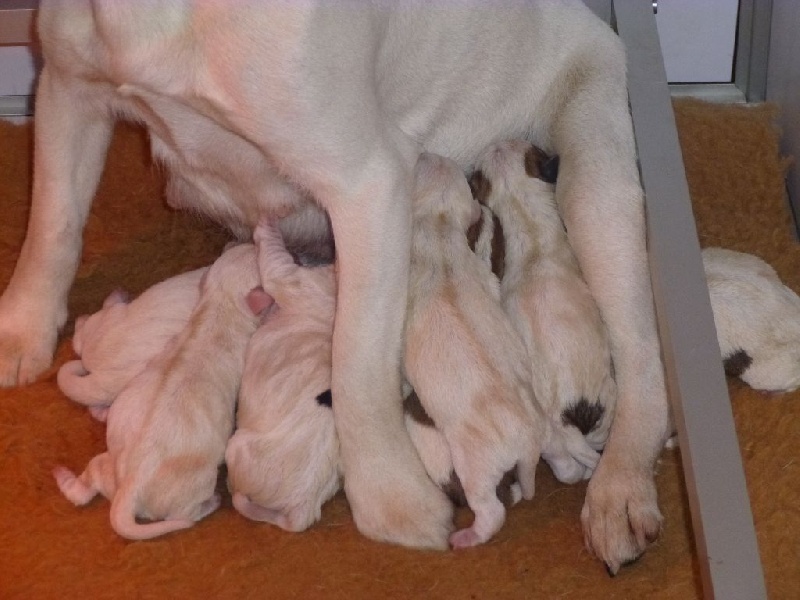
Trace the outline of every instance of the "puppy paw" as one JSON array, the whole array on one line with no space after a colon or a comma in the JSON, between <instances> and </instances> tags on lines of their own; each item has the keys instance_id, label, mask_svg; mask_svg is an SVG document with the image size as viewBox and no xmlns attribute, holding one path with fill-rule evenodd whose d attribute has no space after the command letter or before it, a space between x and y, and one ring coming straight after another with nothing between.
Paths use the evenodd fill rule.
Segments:
<instances>
[{"instance_id":1,"label":"puppy paw","mask_svg":"<svg viewBox=\"0 0 800 600\"><path fill-rule=\"evenodd\" d=\"M392 469L380 468L354 475L351 469L345 473L345 489L357 527L362 534L371 539L414 548L443 550L448 549L448 538L453 529L453 506L442 491L426 476L422 467L412 470L409 465L400 463Z\"/></svg>"},{"instance_id":2,"label":"puppy paw","mask_svg":"<svg viewBox=\"0 0 800 600\"><path fill-rule=\"evenodd\" d=\"M44 371L51 365L57 334L55 330L44 330L39 327L26 328L23 323L22 328L16 323L12 326L5 326L2 319L0 323L0 387L9 387L31 383Z\"/></svg>"},{"instance_id":3,"label":"puppy paw","mask_svg":"<svg viewBox=\"0 0 800 600\"><path fill-rule=\"evenodd\" d=\"M610 575L615 575L621 567L638 559L648 545L658 538L663 518L657 506L657 494L652 471L645 469L613 469L614 465L602 461L588 485L587 493L581 516L586 547L605 564Z\"/></svg>"},{"instance_id":4,"label":"puppy paw","mask_svg":"<svg viewBox=\"0 0 800 600\"><path fill-rule=\"evenodd\" d=\"M480 537L472 528L465 528L455 532L450 536L449 541L453 549L462 549L472 547L481 544L483 540Z\"/></svg>"},{"instance_id":5,"label":"puppy paw","mask_svg":"<svg viewBox=\"0 0 800 600\"><path fill-rule=\"evenodd\" d=\"M94 496L95 492L83 484L72 471L63 466L57 466L53 469L52 473L59 489L66 498L75 505L80 506L87 504Z\"/></svg>"},{"instance_id":6,"label":"puppy paw","mask_svg":"<svg viewBox=\"0 0 800 600\"><path fill-rule=\"evenodd\" d=\"M87 408L89 412L94 419L100 422L106 422L110 408L109 406L91 406Z\"/></svg>"}]
</instances>

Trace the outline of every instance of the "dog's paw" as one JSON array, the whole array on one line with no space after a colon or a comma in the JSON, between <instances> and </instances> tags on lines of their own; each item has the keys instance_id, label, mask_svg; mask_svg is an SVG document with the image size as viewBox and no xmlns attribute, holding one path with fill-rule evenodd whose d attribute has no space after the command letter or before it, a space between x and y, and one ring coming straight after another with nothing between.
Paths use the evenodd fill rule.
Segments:
<instances>
[{"instance_id":1,"label":"dog's paw","mask_svg":"<svg viewBox=\"0 0 800 600\"><path fill-rule=\"evenodd\" d=\"M586 497L581 516L586 547L604 563L610 575L616 575L620 567L635 561L659 535L663 518L657 506L657 494L652 472L645 469L629 469L615 470L612 465L601 462L588 485Z\"/></svg>"},{"instance_id":2,"label":"dog's paw","mask_svg":"<svg viewBox=\"0 0 800 600\"><path fill-rule=\"evenodd\" d=\"M375 540L414 548L444 550L449 548L449 537L453 529L453 506L442 491L426 476L422 468L413 469L407 464L400 464L367 473L355 474L349 468L345 477L345 489L357 528L365 536Z\"/></svg>"},{"instance_id":3,"label":"dog's paw","mask_svg":"<svg viewBox=\"0 0 800 600\"><path fill-rule=\"evenodd\" d=\"M51 331L44 331L38 327L26 328L24 320L0 319L0 387L9 387L31 383L51 365L57 337L55 329Z\"/></svg>"}]
</instances>

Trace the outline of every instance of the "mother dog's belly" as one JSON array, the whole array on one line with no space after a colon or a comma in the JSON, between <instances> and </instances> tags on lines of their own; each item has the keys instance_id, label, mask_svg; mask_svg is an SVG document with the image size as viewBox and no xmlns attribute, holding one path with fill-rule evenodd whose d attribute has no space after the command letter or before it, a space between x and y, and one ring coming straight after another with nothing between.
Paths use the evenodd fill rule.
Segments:
<instances>
[{"instance_id":1,"label":"mother dog's belly","mask_svg":"<svg viewBox=\"0 0 800 600\"><path fill-rule=\"evenodd\" d=\"M166 193L169 206L197 210L227 227L240 239L247 239L261 216L288 217L280 224L289 245L314 254L328 255L331 238L329 222L322 209L296 186L283 177L261 150L241 136L224 127L205 113L213 109L205 106L193 107L189 102L162 96L131 85L122 85L113 93L112 107L125 118L144 123L149 133L153 158L167 168L169 175Z\"/></svg>"}]
</instances>

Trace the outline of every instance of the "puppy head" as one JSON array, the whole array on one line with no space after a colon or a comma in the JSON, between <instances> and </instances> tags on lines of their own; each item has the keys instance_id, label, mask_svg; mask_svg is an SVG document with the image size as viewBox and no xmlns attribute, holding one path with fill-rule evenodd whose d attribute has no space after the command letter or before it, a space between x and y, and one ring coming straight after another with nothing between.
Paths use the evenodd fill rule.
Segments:
<instances>
[{"instance_id":1,"label":"puppy head","mask_svg":"<svg viewBox=\"0 0 800 600\"><path fill-rule=\"evenodd\" d=\"M476 163L474 171L468 182L473 195L479 202L492 208L495 200L501 196L513 193L532 179L536 179L548 184L554 182L557 168L557 157L551 159L540 149L525 140L515 139L491 145L483 152Z\"/></svg>"},{"instance_id":2,"label":"puppy head","mask_svg":"<svg viewBox=\"0 0 800 600\"><path fill-rule=\"evenodd\" d=\"M461 230L466 231L470 225L478 220L481 214L479 205L473 200L464 174L454 161L434 154L424 153L419 157L415 170L413 214L415 220L432 217L452 223Z\"/></svg>"}]
</instances>

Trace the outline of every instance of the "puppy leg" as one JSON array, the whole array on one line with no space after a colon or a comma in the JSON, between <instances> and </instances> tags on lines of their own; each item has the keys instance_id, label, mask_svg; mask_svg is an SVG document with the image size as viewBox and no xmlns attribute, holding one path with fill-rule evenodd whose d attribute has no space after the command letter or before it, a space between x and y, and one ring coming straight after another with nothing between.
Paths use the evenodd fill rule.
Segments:
<instances>
[{"instance_id":1,"label":"puppy leg","mask_svg":"<svg viewBox=\"0 0 800 600\"><path fill-rule=\"evenodd\" d=\"M470 527L456 531L449 538L451 546L455 549L470 547L486 542L501 528L505 520L506 513L505 508L497 494L497 485L499 478L493 481L491 471L480 467L486 460L485 456L473 455L461 448L451 445L454 468L462 483L467 502L474 515L474 521Z\"/></svg>"},{"instance_id":2,"label":"puppy leg","mask_svg":"<svg viewBox=\"0 0 800 600\"><path fill-rule=\"evenodd\" d=\"M66 82L45 65L37 91L33 194L27 233L14 273L0 301L0 387L28 383L50 365L58 331L67 319L67 295L79 263L83 228L102 169L113 126L112 120L107 112L93 105L91 99L77 91L77 82Z\"/></svg>"},{"instance_id":3,"label":"puppy leg","mask_svg":"<svg viewBox=\"0 0 800 600\"><path fill-rule=\"evenodd\" d=\"M113 498L116 488L113 463L109 454L107 452L96 456L91 460L82 474L78 477L66 467L58 466L53 469L53 475L62 494L74 504L78 506L82 506L88 503L99 493L108 498Z\"/></svg>"},{"instance_id":4,"label":"puppy leg","mask_svg":"<svg viewBox=\"0 0 800 600\"><path fill-rule=\"evenodd\" d=\"M618 40L609 40L607 46L583 59L594 63L580 66L583 75L556 116L552 132L554 147L561 157L557 197L570 239L590 289L597 302L609 332L619 393L616 415L605 451L589 484L582 519L587 546L615 573L621 565L638 557L658 534L662 518L658 509L653 468L668 433L668 409L647 260L643 198L637 172L631 121L627 109L624 52Z\"/></svg>"},{"instance_id":5,"label":"puppy leg","mask_svg":"<svg viewBox=\"0 0 800 600\"><path fill-rule=\"evenodd\" d=\"M415 547L445 548L452 525L452 507L443 492L429 479L404 427L400 387L400 365L409 269L411 216L410 211L411 161L389 153L371 152L371 164L353 172L359 174L352 179L361 182L356 191L331 203L329 208L336 244L338 266L338 293L333 344L333 368L332 383L334 416L341 443L345 488L358 527L367 537Z\"/></svg>"}]
</instances>

